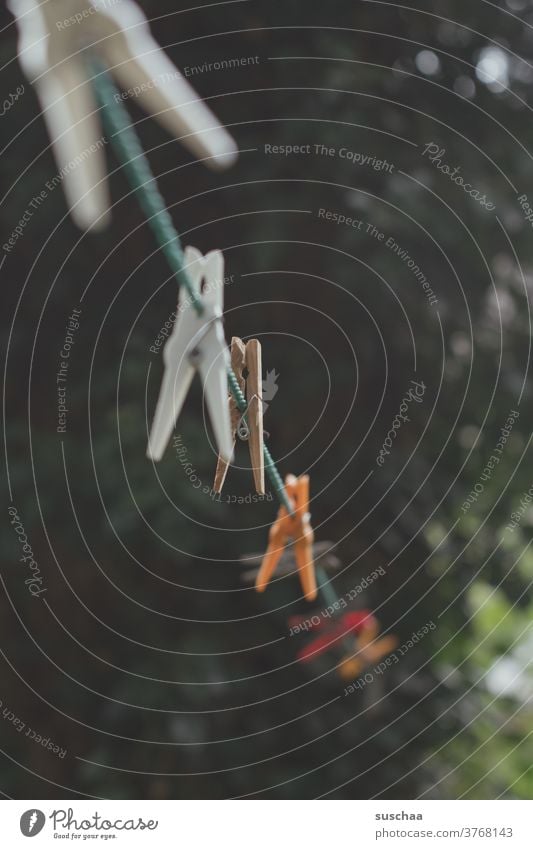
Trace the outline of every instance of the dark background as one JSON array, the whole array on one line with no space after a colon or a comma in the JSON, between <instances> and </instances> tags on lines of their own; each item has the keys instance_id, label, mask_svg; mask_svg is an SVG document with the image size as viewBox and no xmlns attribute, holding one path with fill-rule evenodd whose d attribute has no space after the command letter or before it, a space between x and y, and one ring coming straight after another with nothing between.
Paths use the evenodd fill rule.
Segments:
<instances>
[{"instance_id":1,"label":"dark background","mask_svg":"<svg viewBox=\"0 0 533 849\"><path fill-rule=\"evenodd\" d=\"M15 535L5 509L0 620L1 790L8 797L215 798L372 798L529 798L533 790L528 636L531 618L531 511L513 533L504 530L530 484L531 385L529 377L532 234L516 196L531 193L533 6L529 0L454 2L229 2L179 12L168 0L142 1L156 37L180 68L236 57L259 56L257 65L197 74L189 79L233 133L242 152L237 166L221 175L207 171L129 99L127 103L184 244L222 251L234 283L226 287L226 335L261 338L265 370L276 369L279 390L264 420L281 473L311 474L313 523L318 540L337 540L341 568L332 581L335 595L343 596L380 565L386 572L353 606L373 609L383 628L403 641L431 620L438 627L385 675L360 692L344 697L336 650L306 666L295 660L303 642L288 635L287 617L310 611L294 578L281 579L262 597L241 582L240 556L263 550L276 503L220 504L191 486L171 445L156 469L145 458L146 436L156 401L162 363L149 349L176 304L176 285L110 148L107 152L114 204L112 223L102 235L81 234L69 218L61 187L50 193L1 267L8 499L17 507L48 589L38 600L28 594ZM2 245L56 168L36 98L16 59L16 31L6 11L1 13L2 92L26 91L1 119ZM210 486L216 461L196 382L177 429L201 481ZM365 232L319 219L320 207L361 218L394 238L424 272L438 301L433 307L407 264ZM83 309L69 371L67 434L58 435L55 379L68 316L74 307ZM353 164L337 156L265 155L264 143L342 146L393 163L392 174ZM413 378L427 385L422 404L414 404L382 469L375 459ZM445 160L496 204L490 213L432 165L422 151L430 141L445 149ZM470 510L460 508L479 479L512 409L520 412L497 469ZM252 491L245 446L238 446L241 469L229 470L225 495L245 496ZM62 759L15 729L10 713L68 752ZM499 65L504 85L482 78L479 65L488 56Z\"/></svg>"}]
</instances>

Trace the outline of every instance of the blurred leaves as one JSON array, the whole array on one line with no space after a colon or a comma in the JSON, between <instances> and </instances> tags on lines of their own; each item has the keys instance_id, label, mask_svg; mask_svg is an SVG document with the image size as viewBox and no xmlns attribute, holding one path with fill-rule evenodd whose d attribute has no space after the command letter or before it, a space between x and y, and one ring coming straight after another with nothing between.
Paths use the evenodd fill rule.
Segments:
<instances>
[{"instance_id":1,"label":"blurred leaves","mask_svg":"<svg viewBox=\"0 0 533 849\"><path fill-rule=\"evenodd\" d=\"M299 665L286 618L306 611L293 578L275 583L262 598L240 582L239 556L263 548L277 505L261 501L238 508L209 494L217 458L202 418L201 390L196 383L179 422L179 433L201 486L193 486L171 442L156 470L145 459L148 410L154 407L163 363L149 348L175 306L176 286L112 156L113 223L105 234L82 237L68 218L61 188L54 190L3 266L5 305L1 342L9 351L6 392L9 477L14 499L47 577L51 609L35 607L19 579L16 540L8 527L0 626L6 657L1 698L11 709L70 749L66 761L53 760L0 722L4 790L16 798L91 794L119 798L211 798L238 796L369 798L532 797L533 777L526 743L532 728L530 649L532 563L530 516L511 534L504 528L530 485L531 381L528 369L533 258L530 233L515 196L530 191L531 106L532 4L446 3L426 2L400 6L348 1L205 4L178 16L171 0L145 2L156 35L181 67L229 56L261 55L257 66L196 76L191 81L234 131L243 152L236 170L215 176L196 163L153 122L140 120L138 128L179 231L202 250L221 247L237 282L226 289L226 336L262 334L264 368L279 371L279 391L264 421L283 473L311 470L316 537L337 539L344 567L332 582L340 598L380 564L387 573L356 601L402 640L431 619L438 629L363 694L344 696L334 669ZM6 240L31 200L56 169L31 86L3 119L7 142L0 168L7 192L0 214ZM81 325L69 376L69 418L64 439L56 433L55 372L66 317L83 296ZM264 143L342 146L393 162L391 174L352 165L337 156L266 156ZM370 222L413 257L439 299L434 310L409 266L367 233L318 219L322 207ZM424 402L401 431L382 471L373 462L414 374L428 385ZM421 153L432 140L496 203L492 218ZM520 413L494 473L468 511L460 509L477 484L521 392ZM498 44L505 52L510 90L483 81L475 66ZM22 80L11 26L0 44L4 90L13 92ZM235 467L228 476L226 494L238 497L250 493L250 470ZM36 638L32 644L17 615ZM127 102L136 121L143 113Z\"/></svg>"}]
</instances>

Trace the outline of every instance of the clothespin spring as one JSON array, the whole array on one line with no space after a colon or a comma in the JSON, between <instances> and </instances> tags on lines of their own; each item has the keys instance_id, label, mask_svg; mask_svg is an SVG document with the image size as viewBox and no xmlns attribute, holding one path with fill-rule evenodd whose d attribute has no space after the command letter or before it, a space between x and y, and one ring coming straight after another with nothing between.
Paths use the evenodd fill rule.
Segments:
<instances>
[{"instance_id":1,"label":"clothespin spring","mask_svg":"<svg viewBox=\"0 0 533 849\"><path fill-rule=\"evenodd\" d=\"M250 408L254 400L258 400L262 404L262 399L257 394L253 394L248 400L245 409L243 410L237 426L237 434L241 441L248 441L250 436L250 429L246 418ZM265 433L264 429L262 433Z\"/></svg>"}]
</instances>

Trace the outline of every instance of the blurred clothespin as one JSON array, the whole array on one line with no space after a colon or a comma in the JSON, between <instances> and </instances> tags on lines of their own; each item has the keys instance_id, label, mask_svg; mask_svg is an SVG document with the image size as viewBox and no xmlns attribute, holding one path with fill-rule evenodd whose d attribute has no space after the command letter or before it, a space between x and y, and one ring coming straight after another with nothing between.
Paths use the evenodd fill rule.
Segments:
<instances>
[{"instance_id":1,"label":"blurred clothespin","mask_svg":"<svg viewBox=\"0 0 533 849\"><path fill-rule=\"evenodd\" d=\"M303 623L306 631L315 631L320 632L319 636L314 637L297 655L298 660L305 662L310 662L326 652L338 647L339 641L354 634L360 634L374 617L368 609L344 613L339 617L332 619L320 615L305 619ZM289 626L297 633L303 617L299 616L289 619ZM313 621L318 618L318 622Z\"/></svg>"},{"instance_id":2,"label":"blurred clothespin","mask_svg":"<svg viewBox=\"0 0 533 849\"><path fill-rule=\"evenodd\" d=\"M154 116L197 157L212 167L226 167L234 162L237 150L233 140L152 37L145 17L136 2L128 0L113 3L108 0L8 0L9 8L16 18L20 35L18 53L23 70L36 88L73 218L81 228L100 227L106 223L109 207L103 139L87 60L89 51L102 59L130 96L135 97L148 113Z\"/></svg>"},{"instance_id":3,"label":"blurred clothespin","mask_svg":"<svg viewBox=\"0 0 533 849\"><path fill-rule=\"evenodd\" d=\"M199 372L204 388L209 413L220 455L230 461L232 454L232 441L229 409L227 401L227 373L229 358L222 327L223 303L223 284L224 261L221 251L212 251L204 257L196 248L188 247L185 251L185 263L192 284L203 309L202 315L197 315L185 286L181 287L178 313L172 334L165 346L163 354L165 371L148 445L147 457L160 461L182 407L195 372ZM201 285L204 277L206 285L202 293Z\"/></svg>"},{"instance_id":4,"label":"blurred clothespin","mask_svg":"<svg viewBox=\"0 0 533 849\"><path fill-rule=\"evenodd\" d=\"M240 412L232 395L229 396L229 405L233 437L233 445L235 449L236 437L248 442L256 492L264 496L265 488L263 446L264 442L263 425L262 380L262 367L261 346L258 340L253 339L244 344L240 337L233 337L231 344L231 364L242 392L246 396L247 406L245 413ZM220 493L224 484L229 464L223 457L219 455L213 488L216 493Z\"/></svg>"},{"instance_id":5,"label":"blurred clothespin","mask_svg":"<svg viewBox=\"0 0 533 849\"><path fill-rule=\"evenodd\" d=\"M257 576L255 585L258 592L263 592L271 578L289 540L293 540L294 553L305 598L311 602L317 595L317 589L313 558L313 550L314 534L310 523L309 504L309 475L304 475L298 478L293 475L287 475L285 482L286 493L293 506L293 512L289 513L284 506L280 507L277 519L270 531L268 548Z\"/></svg>"},{"instance_id":6,"label":"blurred clothespin","mask_svg":"<svg viewBox=\"0 0 533 849\"><path fill-rule=\"evenodd\" d=\"M362 671L368 667L379 662L384 657L391 653L398 646L398 639L393 635L387 635L378 639L379 629L379 624L375 617L371 616L361 630L357 638L354 654L345 656L338 667L339 676L345 680L352 680Z\"/></svg>"}]
</instances>

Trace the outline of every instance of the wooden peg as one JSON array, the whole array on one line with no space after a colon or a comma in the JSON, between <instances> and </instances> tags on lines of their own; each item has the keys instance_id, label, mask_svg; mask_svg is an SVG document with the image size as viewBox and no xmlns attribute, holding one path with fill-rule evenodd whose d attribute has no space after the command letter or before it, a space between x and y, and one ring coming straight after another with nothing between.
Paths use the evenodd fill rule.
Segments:
<instances>
[{"instance_id":1,"label":"wooden peg","mask_svg":"<svg viewBox=\"0 0 533 849\"><path fill-rule=\"evenodd\" d=\"M262 365L261 346L258 340L251 340L245 345L239 337L233 337L231 344L231 363L241 390L247 401L246 417L248 434L247 438L256 491L260 495L265 495L263 413L262 388ZM229 404L233 437L233 446L235 447L236 438L243 416L232 396L229 397ZM219 455L213 488L216 493L220 493L224 484L229 465ZM247 375L243 375L246 369Z\"/></svg>"},{"instance_id":2,"label":"wooden peg","mask_svg":"<svg viewBox=\"0 0 533 849\"><path fill-rule=\"evenodd\" d=\"M257 494L265 495L264 455L263 450L264 443L263 422L262 379L262 365L261 346L258 340L249 340L246 346L246 365L248 372L246 383L248 409L247 418L249 430L249 448L255 485Z\"/></svg>"}]
</instances>

